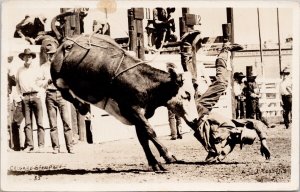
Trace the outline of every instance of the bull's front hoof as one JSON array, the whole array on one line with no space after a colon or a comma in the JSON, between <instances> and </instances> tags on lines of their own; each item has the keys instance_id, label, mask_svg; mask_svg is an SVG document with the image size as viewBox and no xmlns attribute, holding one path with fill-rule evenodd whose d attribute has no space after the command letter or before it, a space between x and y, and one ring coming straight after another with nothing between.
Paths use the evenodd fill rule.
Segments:
<instances>
[{"instance_id":1,"label":"bull's front hoof","mask_svg":"<svg viewBox=\"0 0 300 192\"><path fill-rule=\"evenodd\" d=\"M151 165L152 170L157 173L161 173L168 172L168 170L164 168L161 164L162 163L156 163L158 164Z\"/></svg>"},{"instance_id":2,"label":"bull's front hoof","mask_svg":"<svg viewBox=\"0 0 300 192\"><path fill-rule=\"evenodd\" d=\"M169 164L174 163L178 161L176 157L173 155L168 156L164 157L165 160L167 164Z\"/></svg>"},{"instance_id":3,"label":"bull's front hoof","mask_svg":"<svg viewBox=\"0 0 300 192\"><path fill-rule=\"evenodd\" d=\"M209 152L205 160L205 162L212 163L214 163L218 161L218 154L211 152Z\"/></svg>"}]
</instances>

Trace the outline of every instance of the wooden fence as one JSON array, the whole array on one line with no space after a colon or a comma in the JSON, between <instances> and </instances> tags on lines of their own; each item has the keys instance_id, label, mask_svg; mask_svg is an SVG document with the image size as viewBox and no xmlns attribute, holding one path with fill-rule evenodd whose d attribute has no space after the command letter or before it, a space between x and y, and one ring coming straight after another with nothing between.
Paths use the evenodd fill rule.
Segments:
<instances>
[{"instance_id":1,"label":"wooden fence","mask_svg":"<svg viewBox=\"0 0 300 192\"><path fill-rule=\"evenodd\" d=\"M260 89L261 97L259 101L260 105L260 108L264 117L266 117L282 116L281 96L279 91L280 79L257 79L257 83L258 83Z\"/></svg>"}]
</instances>

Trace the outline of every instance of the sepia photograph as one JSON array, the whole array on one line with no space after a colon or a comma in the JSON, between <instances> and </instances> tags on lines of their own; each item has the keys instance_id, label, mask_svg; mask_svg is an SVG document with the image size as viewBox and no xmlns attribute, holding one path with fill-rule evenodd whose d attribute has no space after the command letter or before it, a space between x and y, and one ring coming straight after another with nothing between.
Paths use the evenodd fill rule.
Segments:
<instances>
[{"instance_id":1,"label":"sepia photograph","mask_svg":"<svg viewBox=\"0 0 300 192\"><path fill-rule=\"evenodd\" d=\"M51 1L25 0L11 0L1 2L1 191L279 191L299 191L299 73L300 1L222 1L98 0L85 1L59 0Z\"/></svg>"}]
</instances>

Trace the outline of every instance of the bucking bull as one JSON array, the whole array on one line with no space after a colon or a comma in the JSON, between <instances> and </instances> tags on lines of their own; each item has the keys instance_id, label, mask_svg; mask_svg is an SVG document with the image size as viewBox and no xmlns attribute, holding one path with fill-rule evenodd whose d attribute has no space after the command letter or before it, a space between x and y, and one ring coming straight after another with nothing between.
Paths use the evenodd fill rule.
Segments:
<instances>
[{"instance_id":1,"label":"bucking bull","mask_svg":"<svg viewBox=\"0 0 300 192\"><path fill-rule=\"evenodd\" d=\"M206 123L217 122L213 118L206 115L206 121L199 114L199 109L197 110L194 97L195 93L190 72L178 73L172 69L167 72L157 69L136 58L131 56L116 43L107 36L95 34L91 35L82 35L71 38L66 38L64 42L59 46L51 64L51 74L53 82L57 88L61 91L63 97L70 102L83 114L87 113L89 104L92 104L100 108L105 110L123 123L129 125L135 125L136 130L139 141L144 151L150 167L155 171L165 171L165 169L152 153L149 146L149 139L154 145L167 163L172 163L178 161L157 138L155 132L147 120L153 116L156 109L161 106L165 106L179 116L183 118L188 125L195 131L195 137L198 139L208 152L207 161L220 161L225 158L228 153L231 152L236 143L242 143L247 144L247 142L242 142L241 131L246 124L249 128L249 122L240 123L237 128L233 125L234 129L226 129L225 133L218 135L213 126ZM265 135L259 134L261 131L253 126L262 141L262 154L269 158L270 154L265 139ZM216 149L210 141L216 135L216 140L223 145L222 149ZM221 135L221 139L217 137Z\"/></svg>"},{"instance_id":2,"label":"bucking bull","mask_svg":"<svg viewBox=\"0 0 300 192\"><path fill-rule=\"evenodd\" d=\"M161 106L165 106L184 119L189 126L196 127L198 120L198 115L194 98L195 91L193 87L191 74L187 72L180 74L171 69L167 72L154 68L140 60L131 56L116 43L107 36L95 34L91 36L77 36L72 39L67 38L58 49L53 59L51 66L51 74L53 82L57 88L61 91L63 97L72 103L84 115L88 110L87 104L92 104L100 108L105 110L123 123L129 125L135 125L136 130L139 141L143 148L149 164L154 171L165 170L161 163L156 160L149 147L149 140L151 140L167 163L171 163L177 160L157 138L155 132L147 119L153 116L155 109Z\"/></svg>"}]
</instances>

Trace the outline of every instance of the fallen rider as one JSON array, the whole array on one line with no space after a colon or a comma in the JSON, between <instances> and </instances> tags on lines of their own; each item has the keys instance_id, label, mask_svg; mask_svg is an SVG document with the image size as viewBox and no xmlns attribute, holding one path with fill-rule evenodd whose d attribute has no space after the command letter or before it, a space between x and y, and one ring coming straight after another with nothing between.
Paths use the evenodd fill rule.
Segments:
<instances>
[{"instance_id":1,"label":"fallen rider","mask_svg":"<svg viewBox=\"0 0 300 192\"><path fill-rule=\"evenodd\" d=\"M264 155L266 159L270 159L270 151L267 145L266 135L263 129L267 128L265 124L260 121L252 119L230 119L211 111L213 107L218 101L220 97L226 89L228 85L228 80L231 74L230 61L231 52L243 49L239 44L224 44L216 60L216 79L200 97L196 99L198 113L201 119L198 128L194 129L194 135L200 142L208 153L206 160L208 162L220 162L233 150L236 144L240 144L241 147L246 144L253 144L254 141L257 135L261 142L261 146L260 150L263 157Z\"/></svg>"},{"instance_id":2,"label":"fallen rider","mask_svg":"<svg viewBox=\"0 0 300 192\"><path fill-rule=\"evenodd\" d=\"M201 123L197 130L195 130L194 136L199 140L204 147L208 154L206 158L206 162L219 162L223 160L234 148L239 143L241 150L244 144L252 145L258 135L261 143L260 151L262 156L265 156L266 159L270 159L270 153L269 149L267 145L266 136L264 129L267 129L266 125L259 120L251 119L229 119L224 117L216 113L212 112L208 115L205 115L202 119Z\"/></svg>"}]
</instances>

